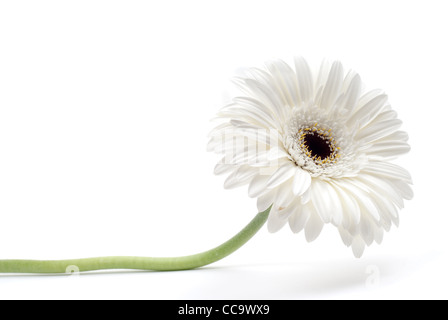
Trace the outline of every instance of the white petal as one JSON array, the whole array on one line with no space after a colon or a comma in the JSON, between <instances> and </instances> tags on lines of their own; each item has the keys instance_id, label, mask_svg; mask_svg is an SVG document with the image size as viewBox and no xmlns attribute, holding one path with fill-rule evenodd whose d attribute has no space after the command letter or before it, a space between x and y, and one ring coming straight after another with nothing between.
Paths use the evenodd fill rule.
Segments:
<instances>
[{"instance_id":1,"label":"white petal","mask_svg":"<svg viewBox=\"0 0 448 320\"><path fill-rule=\"evenodd\" d=\"M260 117L264 118L267 122L271 124L272 127L276 127L277 121L275 115L271 112L273 111L259 101L253 98L249 97L236 97L232 99L235 103L241 106L246 109L252 110L253 112L257 112Z\"/></svg>"},{"instance_id":2,"label":"white petal","mask_svg":"<svg viewBox=\"0 0 448 320\"><path fill-rule=\"evenodd\" d=\"M276 61L271 61L266 64L267 67L275 79L278 86L282 93L283 97L290 107L297 106L299 103L298 92L296 75L293 71L288 64L281 60L274 60Z\"/></svg>"},{"instance_id":3,"label":"white petal","mask_svg":"<svg viewBox=\"0 0 448 320\"><path fill-rule=\"evenodd\" d=\"M362 214L368 214L378 221L380 218L377 207L375 205L369 197L368 193L362 189L370 190L368 186L363 186L361 182L357 180L353 179L351 180L347 179L343 182L337 182L345 189L346 189L357 203L359 207Z\"/></svg>"},{"instance_id":4,"label":"white petal","mask_svg":"<svg viewBox=\"0 0 448 320\"><path fill-rule=\"evenodd\" d=\"M277 147L273 147L268 151L267 158L269 160L276 160L289 157L289 154L282 148Z\"/></svg>"},{"instance_id":5,"label":"white petal","mask_svg":"<svg viewBox=\"0 0 448 320\"><path fill-rule=\"evenodd\" d=\"M355 107L357 103L360 96L361 91L361 87L362 85L360 76L357 74L352 78L348 87L341 102L341 106L345 108L348 112L349 115Z\"/></svg>"},{"instance_id":6,"label":"white petal","mask_svg":"<svg viewBox=\"0 0 448 320\"><path fill-rule=\"evenodd\" d=\"M297 169L297 165L296 167L292 162L286 162L286 163L280 166L276 171L270 178L267 183L267 187L272 189L278 186L290 178L294 175Z\"/></svg>"},{"instance_id":7,"label":"white petal","mask_svg":"<svg viewBox=\"0 0 448 320\"><path fill-rule=\"evenodd\" d=\"M215 151L216 147L222 144L222 142L221 140L216 138L217 137L212 137L207 144L206 148L207 152Z\"/></svg>"},{"instance_id":8,"label":"white petal","mask_svg":"<svg viewBox=\"0 0 448 320\"><path fill-rule=\"evenodd\" d=\"M258 174L259 170L258 168L254 168L250 166L246 165L242 166L240 166L237 170L235 174L236 179L242 180L246 180L248 179L252 180L253 177L257 174Z\"/></svg>"},{"instance_id":9,"label":"white petal","mask_svg":"<svg viewBox=\"0 0 448 320\"><path fill-rule=\"evenodd\" d=\"M207 137L211 138L212 137L220 136L223 133L221 132L226 130L226 129L231 127L230 123L226 122L224 123L222 123L213 128L208 134Z\"/></svg>"},{"instance_id":10,"label":"white petal","mask_svg":"<svg viewBox=\"0 0 448 320\"><path fill-rule=\"evenodd\" d=\"M344 228L340 226L338 229L339 233L344 244L348 247L352 244L353 240L353 236Z\"/></svg>"},{"instance_id":11,"label":"white petal","mask_svg":"<svg viewBox=\"0 0 448 320\"><path fill-rule=\"evenodd\" d=\"M374 189L373 188L370 194L372 201L374 202L378 209L380 216L381 216L380 223L383 227L390 226L391 222L391 218L396 216L398 215L397 208L394 204L389 198L385 197Z\"/></svg>"},{"instance_id":12,"label":"white petal","mask_svg":"<svg viewBox=\"0 0 448 320\"><path fill-rule=\"evenodd\" d=\"M379 89L374 89L363 94L359 99L357 106L354 111L355 112L362 106L364 106L367 102L371 100L375 97L380 95L383 94L383 91Z\"/></svg>"},{"instance_id":13,"label":"white petal","mask_svg":"<svg viewBox=\"0 0 448 320\"><path fill-rule=\"evenodd\" d=\"M399 179L411 184L412 184L412 179L410 173L405 169L395 164L386 162L380 162L376 161L374 162L369 162L363 170L363 172L367 172L381 177L385 177L395 179Z\"/></svg>"},{"instance_id":14,"label":"white petal","mask_svg":"<svg viewBox=\"0 0 448 320\"><path fill-rule=\"evenodd\" d=\"M290 228L293 233L297 233L301 231L303 229L307 222L309 218L310 214L310 210L304 210L304 206L303 205L299 205L295 208L296 210L290 215L289 220L289 222Z\"/></svg>"},{"instance_id":15,"label":"white petal","mask_svg":"<svg viewBox=\"0 0 448 320\"><path fill-rule=\"evenodd\" d=\"M319 215L325 223L329 223L335 218L339 224L342 219L342 210L340 202L335 191L330 184L326 182L319 179L314 179L311 185L311 199L316 210Z\"/></svg>"},{"instance_id":16,"label":"white petal","mask_svg":"<svg viewBox=\"0 0 448 320\"><path fill-rule=\"evenodd\" d=\"M227 153L225 160L225 162L230 164L239 166L244 165L248 165L252 167L261 167L268 166L270 161L268 159L269 152L247 152L242 150L238 151L233 150Z\"/></svg>"},{"instance_id":17,"label":"white petal","mask_svg":"<svg viewBox=\"0 0 448 320\"><path fill-rule=\"evenodd\" d=\"M398 119L393 119L372 124L364 128L357 133L356 139L365 141L363 143L368 143L375 140L382 138L398 130L402 124L402 121Z\"/></svg>"},{"instance_id":18,"label":"white petal","mask_svg":"<svg viewBox=\"0 0 448 320\"><path fill-rule=\"evenodd\" d=\"M256 131L260 129L265 129L261 127L252 123L250 123L246 121L238 119L232 119L230 122L234 127L244 129L249 129L254 130Z\"/></svg>"},{"instance_id":19,"label":"white petal","mask_svg":"<svg viewBox=\"0 0 448 320\"><path fill-rule=\"evenodd\" d=\"M214 174L219 175L230 172L231 171L235 169L235 166L230 164L221 163L217 163L214 169Z\"/></svg>"},{"instance_id":20,"label":"white petal","mask_svg":"<svg viewBox=\"0 0 448 320\"><path fill-rule=\"evenodd\" d=\"M293 193L298 196L299 196L305 193L309 188L311 184L311 177L309 173L304 170L300 169L302 168L297 168L297 169L294 176L293 187Z\"/></svg>"},{"instance_id":21,"label":"white petal","mask_svg":"<svg viewBox=\"0 0 448 320\"><path fill-rule=\"evenodd\" d=\"M366 214L373 218L374 220L379 221L380 219L380 215L377 207L368 194L360 190L361 191L355 194L355 195L358 201L358 204L361 210L361 215Z\"/></svg>"},{"instance_id":22,"label":"white petal","mask_svg":"<svg viewBox=\"0 0 448 320\"><path fill-rule=\"evenodd\" d=\"M378 222L381 218L379 211L374 201L372 201L371 197L367 194L364 193L362 198L358 196L358 204L360 205L361 211L362 213L367 214L376 221Z\"/></svg>"},{"instance_id":23,"label":"white petal","mask_svg":"<svg viewBox=\"0 0 448 320\"><path fill-rule=\"evenodd\" d=\"M273 204L275 197L277 191L274 189L261 196L260 195L257 199L257 207L259 212L262 212L266 210Z\"/></svg>"},{"instance_id":24,"label":"white petal","mask_svg":"<svg viewBox=\"0 0 448 320\"><path fill-rule=\"evenodd\" d=\"M409 144L405 142L391 141L387 141L385 142L381 142L375 143L370 147L366 150L366 153L372 156L390 157L394 157L409 152L410 148Z\"/></svg>"},{"instance_id":25,"label":"white petal","mask_svg":"<svg viewBox=\"0 0 448 320\"><path fill-rule=\"evenodd\" d=\"M241 181L236 179L231 175L225 180L224 184L224 188L227 189L231 189L235 188L240 187L246 184L246 182L245 181Z\"/></svg>"},{"instance_id":26,"label":"white petal","mask_svg":"<svg viewBox=\"0 0 448 320\"><path fill-rule=\"evenodd\" d=\"M251 198L257 197L269 191L270 190L266 188L267 182L271 176L267 175L258 175L253 178L250 183L248 189L248 193Z\"/></svg>"},{"instance_id":27,"label":"white petal","mask_svg":"<svg viewBox=\"0 0 448 320\"><path fill-rule=\"evenodd\" d=\"M397 131L381 139L377 140L377 142L390 141L402 142L406 142L409 140L409 136L406 132L402 131Z\"/></svg>"},{"instance_id":28,"label":"white petal","mask_svg":"<svg viewBox=\"0 0 448 320\"><path fill-rule=\"evenodd\" d=\"M325 59L324 59L321 64L316 78L315 86L315 102L319 104L320 104L322 96L323 91L326 83L328 79L328 75L331 69L332 64L331 64L329 60Z\"/></svg>"},{"instance_id":29,"label":"white petal","mask_svg":"<svg viewBox=\"0 0 448 320\"><path fill-rule=\"evenodd\" d=\"M320 85L320 87L317 87L317 85L315 86L316 88L315 100L314 103L318 105L319 105L324 87L324 85Z\"/></svg>"},{"instance_id":30,"label":"white petal","mask_svg":"<svg viewBox=\"0 0 448 320\"><path fill-rule=\"evenodd\" d=\"M396 190L398 190L398 191L403 198L407 200L411 200L412 199L414 195L412 190L410 186L406 183L402 181L398 180L390 180L390 183L394 185Z\"/></svg>"},{"instance_id":31,"label":"white petal","mask_svg":"<svg viewBox=\"0 0 448 320\"><path fill-rule=\"evenodd\" d=\"M397 216L392 218L392 221L396 227L399 227L399 217L397 214Z\"/></svg>"},{"instance_id":32,"label":"white petal","mask_svg":"<svg viewBox=\"0 0 448 320\"><path fill-rule=\"evenodd\" d=\"M256 85L261 93L265 98L277 112L276 115L278 116L279 120L283 121L289 113L289 107L287 110L286 106L285 101L278 90L275 86L275 81L272 76L263 70L257 69L256 70L258 74L262 73L266 79L266 82L258 81Z\"/></svg>"},{"instance_id":33,"label":"white petal","mask_svg":"<svg viewBox=\"0 0 448 320\"><path fill-rule=\"evenodd\" d=\"M292 179L286 181L277 188L276 187L277 193L275 199L275 204L280 207L285 208L289 206L292 201L296 198L292 192Z\"/></svg>"},{"instance_id":34,"label":"white petal","mask_svg":"<svg viewBox=\"0 0 448 320\"><path fill-rule=\"evenodd\" d=\"M302 101L305 102L309 101L312 97L313 89L313 83L310 69L308 63L301 57L296 57L294 61L296 71L298 87L299 89L299 94Z\"/></svg>"},{"instance_id":35,"label":"white petal","mask_svg":"<svg viewBox=\"0 0 448 320\"><path fill-rule=\"evenodd\" d=\"M332 65L329 75L322 94L322 99L320 105L323 109L329 110L334 104L341 91L342 84L343 78L343 69L342 65L339 61L335 61Z\"/></svg>"},{"instance_id":36,"label":"white petal","mask_svg":"<svg viewBox=\"0 0 448 320\"><path fill-rule=\"evenodd\" d=\"M217 115L224 118L243 120L247 122L252 123L258 126L268 128L276 126L276 122L270 120L270 118L263 114L259 109L251 108L247 106L242 107L240 106L236 106L234 107L230 107L220 111Z\"/></svg>"},{"instance_id":37,"label":"white petal","mask_svg":"<svg viewBox=\"0 0 448 320\"><path fill-rule=\"evenodd\" d=\"M229 189L241 186L247 184L258 172L258 170L248 166L240 166L231 174L227 178L224 183L224 188Z\"/></svg>"},{"instance_id":38,"label":"white petal","mask_svg":"<svg viewBox=\"0 0 448 320\"><path fill-rule=\"evenodd\" d=\"M287 207L282 209L278 211L279 217L283 218L281 219L285 219L289 218L289 216L295 212L296 212L298 207L301 207L300 199L301 198L295 197L292 201Z\"/></svg>"},{"instance_id":39,"label":"white petal","mask_svg":"<svg viewBox=\"0 0 448 320\"><path fill-rule=\"evenodd\" d=\"M359 77L358 73L353 70L348 70L344 78L343 83L341 90L341 91L345 93L350 90L349 89L352 84L354 78Z\"/></svg>"},{"instance_id":40,"label":"white petal","mask_svg":"<svg viewBox=\"0 0 448 320\"><path fill-rule=\"evenodd\" d=\"M320 217L314 210L312 207L311 203L310 203L303 207L304 210L309 210L309 218L306 224L305 229L305 237L308 242L312 242L313 241L319 236L323 228L324 224Z\"/></svg>"},{"instance_id":41,"label":"white petal","mask_svg":"<svg viewBox=\"0 0 448 320\"><path fill-rule=\"evenodd\" d=\"M352 210L351 213L350 217L351 219L351 223L355 224L355 225L359 223L361 218L361 210L359 206L358 202L354 196L352 192L348 193L346 193L347 196L350 201L350 205Z\"/></svg>"},{"instance_id":42,"label":"white petal","mask_svg":"<svg viewBox=\"0 0 448 320\"><path fill-rule=\"evenodd\" d=\"M374 231L374 237L375 241L377 244L381 244L383 239L383 235L384 233L383 229L379 228L375 228Z\"/></svg>"},{"instance_id":43,"label":"white petal","mask_svg":"<svg viewBox=\"0 0 448 320\"><path fill-rule=\"evenodd\" d=\"M257 81L253 79L249 79L245 78L246 79L241 79L243 83L240 87L241 89L246 91L249 96L255 98L270 109L277 118L282 122L285 118L283 109L283 105L276 95L269 86L264 85Z\"/></svg>"},{"instance_id":44,"label":"white petal","mask_svg":"<svg viewBox=\"0 0 448 320\"><path fill-rule=\"evenodd\" d=\"M269 145L270 141L270 137L271 133L269 129L264 128L253 125L246 122L235 122L238 120L231 120L231 123L235 125L222 132L222 136L218 138L220 138L222 143L226 143L230 147L234 148L234 138L239 139L243 138L242 142L246 138L255 142L259 142L264 144ZM273 135L276 133L271 134Z\"/></svg>"},{"instance_id":45,"label":"white petal","mask_svg":"<svg viewBox=\"0 0 448 320\"><path fill-rule=\"evenodd\" d=\"M303 205L307 203L311 200L311 188L308 188L304 194L302 194L301 198L301 202Z\"/></svg>"},{"instance_id":46,"label":"white petal","mask_svg":"<svg viewBox=\"0 0 448 320\"><path fill-rule=\"evenodd\" d=\"M355 200L344 190L335 183L334 182L333 186L338 195L341 202L342 212L342 218L341 225L345 228L349 228L352 222L355 224L359 223L360 217L360 210L359 206Z\"/></svg>"},{"instance_id":47,"label":"white petal","mask_svg":"<svg viewBox=\"0 0 448 320\"><path fill-rule=\"evenodd\" d=\"M397 119L397 114L395 111L391 110L387 110L387 105L384 110L385 111L380 112L373 120L375 122L380 122L384 121Z\"/></svg>"},{"instance_id":48,"label":"white petal","mask_svg":"<svg viewBox=\"0 0 448 320\"><path fill-rule=\"evenodd\" d=\"M273 207L268 217L267 223L268 231L272 233L279 231L287 222L288 220L283 218L279 216L279 212L277 208L278 207Z\"/></svg>"},{"instance_id":49,"label":"white petal","mask_svg":"<svg viewBox=\"0 0 448 320\"><path fill-rule=\"evenodd\" d=\"M364 241L367 246L371 245L374 239L374 231L375 225L367 218L369 217L362 217L360 224L361 235Z\"/></svg>"},{"instance_id":50,"label":"white petal","mask_svg":"<svg viewBox=\"0 0 448 320\"><path fill-rule=\"evenodd\" d=\"M333 187L332 185L328 184L327 190L332 200L331 200L333 205L332 218L332 223L337 226L341 225L343 220L343 210L340 197L338 195L336 191Z\"/></svg>"},{"instance_id":51,"label":"white petal","mask_svg":"<svg viewBox=\"0 0 448 320\"><path fill-rule=\"evenodd\" d=\"M375 176L367 174L358 174L358 180L362 183L366 185L372 190L383 196L391 201L400 208L404 207L403 199L399 192L391 182L391 180L386 178L380 179Z\"/></svg>"},{"instance_id":52,"label":"white petal","mask_svg":"<svg viewBox=\"0 0 448 320\"><path fill-rule=\"evenodd\" d=\"M363 240L360 236L356 236L353 240L352 245L352 249L353 253L356 258L361 258L363 254L365 248L365 244Z\"/></svg>"},{"instance_id":53,"label":"white petal","mask_svg":"<svg viewBox=\"0 0 448 320\"><path fill-rule=\"evenodd\" d=\"M348 126L352 126L356 122L358 123L360 128L362 128L368 124L372 119L377 116L385 105L388 99L387 95L383 94L372 98L372 99L359 108L350 118L347 123Z\"/></svg>"}]
</instances>

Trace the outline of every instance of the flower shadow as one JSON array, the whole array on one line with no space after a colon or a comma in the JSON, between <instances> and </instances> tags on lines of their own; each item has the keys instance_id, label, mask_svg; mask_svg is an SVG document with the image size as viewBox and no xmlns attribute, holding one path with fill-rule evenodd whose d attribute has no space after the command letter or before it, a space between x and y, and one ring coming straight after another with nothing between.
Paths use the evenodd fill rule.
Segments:
<instances>
[{"instance_id":1,"label":"flower shadow","mask_svg":"<svg viewBox=\"0 0 448 320\"><path fill-rule=\"evenodd\" d=\"M435 260L433 254L424 255L382 256L358 259L346 259L310 260L298 262L235 264L229 261L192 270L163 272L131 270L109 270L56 275L2 274L0 279L4 284L21 282L33 285L49 281L54 285L61 285L75 296L85 296L85 286L91 284L95 286L100 282L102 287L118 286L123 289L113 291L114 297L131 295L148 299L228 300L325 299L359 299L371 297L371 293L383 292L392 284L404 281L429 261ZM104 295L104 291L89 290L91 296ZM147 291L148 287L158 289Z\"/></svg>"},{"instance_id":2,"label":"flower shadow","mask_svg":"<svg viewBox=\"0 0 448 320\"><path fill-rule=\"evenodd\" d=\"M223 299L307 299L340 297L358 293L367 293L392 283L398 281L410 272L406 258L385 257L373 259L359 260L323 261L317 265L315 263L271 264L238 266L214 267L213 266L201 269L201 279L200 284L189 292L189 298L196 299L212 298ZM199 270L194 270L190 272L199 272Z\"/></svg>"}]
</instances>

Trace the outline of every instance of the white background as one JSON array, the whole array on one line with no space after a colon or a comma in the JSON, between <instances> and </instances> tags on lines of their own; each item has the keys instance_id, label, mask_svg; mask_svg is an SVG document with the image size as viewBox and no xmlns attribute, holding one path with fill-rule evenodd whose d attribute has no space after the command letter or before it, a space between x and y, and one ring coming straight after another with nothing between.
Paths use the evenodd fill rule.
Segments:
<instances>
[{"instance_id":1,"label":"white background","mask_svg":"<svg viewBox=\"0 0 448 320\"><path fill-rule=\"evenodd\" d=\"M300 54L314 64L325 58L341 60L346 68L358 70L367 88L384 88L410 136L411 152L398 161L413 174L415 197L401 213L401 225L386 235L382 245L372 245L359 260L343 245L333 227L327 226L315 243L307 244L302 234L293 235L287 227L273 235L264 228L246 245L228 258L198 270L179 272L104 272L74 276L0 276L0 299L9 299L412 299L447 298L448 279L446 182L447 174L447 23L445 1L189 1L0 1L0 259L24 258L52 259L115 255L172 256L195 253L214 247L234 235L256 214L255 200L249 198L245 187L229 191L222 188L224 177L213 176L213 167L218 158L205 150L211 119L225 99L229 80L240 67L261 65L264 60L277 57L288 60Z\"/></svg>"}]
</instances>

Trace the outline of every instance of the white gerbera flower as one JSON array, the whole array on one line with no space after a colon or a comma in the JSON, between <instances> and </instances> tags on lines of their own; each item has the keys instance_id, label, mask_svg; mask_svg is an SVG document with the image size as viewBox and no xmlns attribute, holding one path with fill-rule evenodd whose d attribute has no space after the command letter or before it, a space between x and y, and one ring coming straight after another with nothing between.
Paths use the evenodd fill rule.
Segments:
<instances>
[{"instance_id":1,"label":"white gerbera flower","mask_svg":"<svg viewBox=\"0 0 448 320\"><path fill-rule=\"evenodd\" d=\"M389 231L392 223L398 226L398 209L403 208L403 199L412 199L410 174L399 166L388 161L410 150L407 133L398 130L402 123L390 106L386 95L380 90L364 91L359 75L352 71L345 73L340 62L324 62L316 74L312 73L304 58L296 58L294 62L295 70L282 60L268 62L265 69L250 68L234 81L242 93L218 113L218 119L223 121L212 131L208 149L225 155L215 168L215 174L230 173L225 183L226 189L248 184L249 196L257 197L258 211L264 211L272 205L268 221L268 231L275 232L288 223L292 231L297 233L304 229L307 241L316 239L325 224L331 223L337 227L344 243L351 247L355 256L360 258L366 245L382 241L384 230Z\"/></svg>"}]
</instances>

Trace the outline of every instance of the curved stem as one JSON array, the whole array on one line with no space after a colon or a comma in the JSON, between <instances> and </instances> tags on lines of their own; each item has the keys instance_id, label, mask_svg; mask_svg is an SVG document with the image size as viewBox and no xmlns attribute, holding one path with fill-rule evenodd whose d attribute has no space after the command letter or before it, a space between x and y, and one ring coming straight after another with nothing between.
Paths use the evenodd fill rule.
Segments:
<instances>
[{"instance_id":1,"label":"curved stem","mask_svg":"<svg viewBox=\"0 0 448 320\"><path fill-rule=\"evenodd\" d=\"M197 254L179 257L146 257L116 256L61 260L0 260L0 273L65 273L111 269L127 269L144 270L165 271L184 270L198 268L215 262L227 256L237 250L255 235L265 223L268 217L271 207L265 211L258 213L250 223L236 235L216 248Z\"/></svg>"}]
</instances>

